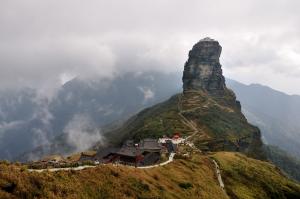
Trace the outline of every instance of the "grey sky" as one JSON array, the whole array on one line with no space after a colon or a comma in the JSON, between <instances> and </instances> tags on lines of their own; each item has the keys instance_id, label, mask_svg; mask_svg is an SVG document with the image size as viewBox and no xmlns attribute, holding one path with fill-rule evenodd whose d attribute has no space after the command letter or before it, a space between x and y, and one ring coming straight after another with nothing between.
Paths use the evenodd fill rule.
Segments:
<instances>
[{"instance_id":1,"label":"grey sky","mask_svg":"<svg viewBox=\"0 0 300 199\"><path fill-rule=\"evenodd\" d=\"M300 0L209 0L205 1L199 0L93 0L86 1L82 0L0 0L0 88L13 88L21 86L31 86L41 88L52 89L60 85L64 81L74 76L80 75L86 78L113 77L121 72L129 71L160 70L164 72L181 72L189 50L195 42L204 37L208 36L218 40L223 47L222 62L224 72L226 76L246 83L261 83L291 94L300 94L300 21Z\"/></svg>"}]
</instances>

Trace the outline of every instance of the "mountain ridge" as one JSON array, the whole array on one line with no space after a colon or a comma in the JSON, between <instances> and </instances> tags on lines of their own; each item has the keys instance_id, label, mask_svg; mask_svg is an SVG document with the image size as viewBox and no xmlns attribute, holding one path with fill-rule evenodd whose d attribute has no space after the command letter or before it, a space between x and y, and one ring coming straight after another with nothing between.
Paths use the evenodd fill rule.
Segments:
<instances>
[{"instance_id":1,"label":"mountain ridge","mask_svg":"<svg viewBox=\"0 0 300 199\"><path fill-rule=\"evenodd\" d=\"M213 40L200 40L192 49L189 53L189 57L184 67L183 78L183 93L172 97L168 100L160 104L144 110L130 119L119 129L113 132L107 134L108 139L113 140L119 140L122 142L127 139L132 139L136 140L148 137L158 138L165 135L169 136L175 132L179 132L183 135L196 137L194 142L201 150L216 151L224 150L235 151L242 151L251 156L261 159L265 158L262 148L262 142L260 139L260 132L258 128L249 124L241 111L241 106L234 93L226 87L219 60L221 52L221 47L217 41ZM191 134L191 130L182 117L190 123L194 123L199 133L204 127L205 131L205 135Z\"/></svg>"},{"instance_id":2,"label":"mountain ridge","mask_svg":"<svg viewBox=\"0 0 300 199\"><path fill-rule=\"evenodd\" d=\"M148 169L136 168L124 165L101 164L93 168L77 171L72 170L64 171L38 173L34 170L30 172L18 164L0 163L0 198L16 198L20 197L33 198L146 198L250 198L257 199L276 198L300 198L300 185L289 179L275 166L266 161L260 130L249 123L241 110L241 106L234 93L223 84L218 84L219 80L215 75L220 75L213 72L220 64L210 59L203 64L201 53L198 57L201 61L192 62L192 66L188 67L191 62L187 62L185 69L194 74L195 81L190 81L192 86L185 87L184 92L176 95L165 101L145 109L133 116L117 129L106 133L106 138L110 145L118 145L128 139L139 140L143 138L158 138L165 135L169 136L176 133L189 138L188 143L179 144L173 161L166 165ZM200 45L204 50L199 49L194 53L210 52L211 45ZM225 180L225 190L219 185L217 179L220 175ZM205 75L196 76L204 71ZM212 42L206 39L201 42ZM213 165L213 160L218 163ZM101 144L98 148L101 152ZM220 170L216 169L220 164Z\"/></svg>"}]
</instances>

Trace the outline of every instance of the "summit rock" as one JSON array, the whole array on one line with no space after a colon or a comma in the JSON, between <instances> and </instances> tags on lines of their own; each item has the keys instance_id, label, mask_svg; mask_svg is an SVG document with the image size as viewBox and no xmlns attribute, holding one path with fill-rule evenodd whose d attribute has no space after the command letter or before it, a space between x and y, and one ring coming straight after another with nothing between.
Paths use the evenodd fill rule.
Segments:
<instances>
[{"instance_id":1,"label":"summit rock","mask_svg":"<svg viewBox=\"0 0 300 199\"><path fill-rule=\"evenodd\" d=\"M218 41L214 40L210 38L205 38L196 43L193 47L189 52L189 57L187 62L185 63L183 75L183 90L186 91L199 90L206 91L211 94L223 92L226 87L225 84L225 79L222 73L221 65L219 61L222 49Z\"/></svg>"}]
</instances>

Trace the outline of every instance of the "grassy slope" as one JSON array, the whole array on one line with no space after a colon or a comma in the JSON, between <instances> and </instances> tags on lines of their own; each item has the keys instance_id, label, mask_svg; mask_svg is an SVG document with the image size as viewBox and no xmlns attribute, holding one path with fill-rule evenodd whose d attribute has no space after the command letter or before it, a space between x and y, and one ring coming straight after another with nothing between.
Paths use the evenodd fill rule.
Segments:
<instances>
[{"instance_id":1,"label":"grassy slope","mask_svg":"<svg viewBox=\"0 0 300 199\"><path fill-rule=\"evenodd\" d=\"M279 169L269 163L249 158L239 153L225 152L218 152L211 155L219 163L227 194L219 187L215 174L215 168L208 156L193 154L190 159L175 159L175 161L165 166L146 170L131 168L123 166L118 166L106 165L80 171L65 171L55 172L31 173L18 166L10 164L0 164L0 199L29 198L105 198L105 199L116 198L120 199L127 198L161 198L218 199L238 198L245 199L271 199L300 198L300 185L288 179L280 173Z\"/></svg>"},{"instance_id":2,"label":"grassy slope","mask_svg":"<svg viewBox=\"0 0 300 199\"><path fill-rule=\"evenodd\" d=\"M267 156L270 160L271 161L281 169L290 177L300 182L300 160L292 156L291 156L286 152L277 147L268 145L269 146L265 146L265 149Z\"/></svg>"},{"instance_id":3,"label":"grassy slope","mask_svg":"<svg viewBox=\"0 0 300 199\"><path fill-rule=\"evenodd\" d=\"M210 151L240 151L259 159L264 159L264 153L262 150L262 143L260 137L260 132L258 128L248 123L247 119L242 115L240 104L236 100L234 93L230 90L226 89L221 96L211 96L203 92L191 92L184 95L182 100L184 105L183 108L185 117L195 122L199 128L202 128L209 137L208 139L196 140L195 143L199 148L208 147Z\"/></svg>"},{"instance_id":4,"label":"grassy slope","mask_svg":"<svg viewBox=\"0 0 300 199\"><path fill-rule=\"evenodd\" d=\"M178 95L175 95L168 100L162 103L156 105L150 108L145 109L130 119L120 128L112 132L107 132L107 139L111 141L114 144L118 144L122 142L127 139L134 139L138 141L143 138L150 138L148 137L157 138L161 137L164 135L172 136L176 131L180 132L184 135L188 135L191 134L191 129L187 126L182 123L180 118L178 114L178 109L177 105L178 101Z\"/></svg>"},{"instance_id":5,"label":"grassy slope","mask_svg":"<svg viewBox=\"0 0 300 199\"><path fill-rule=\"evenodd\" d=\"M178 114L181 109L183 115L190 121L194 123L199 130L198 134L194 136L196 146L202 149L207 148L211 151L241 151L258 158L263 159L262 143L260 139L260 134L259 129L249 124L241 112L239 104L236 101L234 93L228 89L221 97L209 95L204 92L190 92L183 95L179 94L172 97L168 100L152 107L144 110L129 120L120 128L107 134L107 139L114 144L119 144L127 139L133 139L137 140L148 137L157 138L166 135L171 135L178 131L183 135L192 135L193 129L184 123L182 118ZM241 148L236 148L238 144Z\"/></svg>"},{"instance_id":6,"label":"grassy slope","mask_svg":"<svg viewBox=\"0 0 300 199\"><path fill-rule=\"evenodd\" d=\"M38 173L31 173L22 170L19 166L0 164L0 198L7 198L11 199L18 198L96 198L114 199L133 198L190 198L229 199L218 185L214 171L214 166L207 156L194 155L193 158L188 160L178 159L172 163L162 167L145 170L138 169L121 166L116 167L111 165L101 166L95 168L79 171L62 171L54 173L50 172Z\"/></svg>"},{"instance_id":7,"label":"grassy slope","mask_svg":"<svg viewBox=\"0 0 300 199\"><path fill-rule=\"evenodd\" d=\"M1 164L0 169L0 198L125 198L229 198L218 185L214 172L214 167L207 156L194 155L191 160L179 159L167 166L146 170L141 170L122 166L114 167L110 165L77 172L65 171L54 173L28 173L17 166ZM236 145L240 145L239 150L245 153L259 158L263 157L259 129L249 124L241 112L239 104L235 100L234 94L227 89L224 96L210 96L205 93L187 93L183 96L177 95L165 102L146 109L130 119L124 126L108 135L108 139L114 144L119 144L126 139L137 139L148 137L160 137L164 135L170 135L178 131L185 135L193 135L193 130L182 119L178 113L182 110L182 114L200 130L193 138L199 148L204 145L213 151L220 151L224 150L237 151ZM225 152L219 152L212 156L220 163L227 193L232 198L300 198L300 187L281 174L279 169L269 163L249 158L241 154ZM178 104L185 105L181 108Z\"/></svg>"},{"instance_id":8,"label":"grassy slope","mask_svg":"<svg viewBox=\"0 0 300 199\"><path fill-rule=\"evenodd\" d=\"M236 199L234 198L251 199L286 198L293 199L300 198L300 185L288 179L281 173L279 169L270 163L250 158L238 153L220 152L212 156L216 159L220 166L227 193L231 198Z\"/></svg>"}]
</instances>

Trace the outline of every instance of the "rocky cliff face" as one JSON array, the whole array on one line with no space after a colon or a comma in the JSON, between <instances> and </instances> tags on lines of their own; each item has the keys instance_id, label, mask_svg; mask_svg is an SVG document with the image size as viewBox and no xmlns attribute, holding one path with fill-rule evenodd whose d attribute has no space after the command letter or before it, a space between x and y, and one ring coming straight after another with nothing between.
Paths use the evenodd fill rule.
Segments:
<instances>
[{"instance_id":1,"label":"rocky cliff face","mask_svg":"<svg viewBox=\"0 0 300 199\"><path fill-rule=\"evenodd\" d=\"M189 57L187 62L185 63L183 75L183 91L198 90L206 91L212 94L223 92L225 88L225 79L222 73L221 65L219 59L221 52L222 48L217 41L209 38L204 38L194 45L192 49L189 53Z\"/></svg>"},{"instance_id":2,"label":"rocky cliff face","mask_svg":"<svg viewBox=\"0 0 300 199\"><path fill-rule=\"evenodd\" d=\"M219 60L221 51L221 47L217 41L206 38L198 42L189 53L189 58L185 66L183 77L183 84L184 92L176 95L166 101L144 110L134 116L121 127L106 134L107 140L111 141L111 145L119 144L128 139L133 139L137 141L144 138L159 138L165 135L170 137L176 132L180 132L182 136L190 136L190 138L197 148L203 151L238 151L259 159L265 159L262 149L262 142L260 138L260 132L258 128L249 124L247 120L242 113L240 104L236 99L235 93L226 87Z\"/></svg>"}]
</instances>

